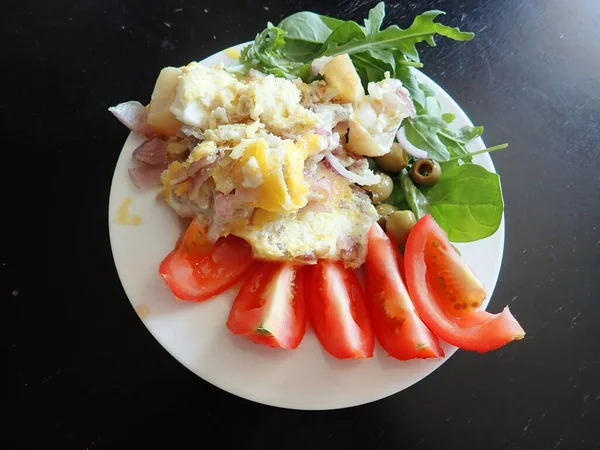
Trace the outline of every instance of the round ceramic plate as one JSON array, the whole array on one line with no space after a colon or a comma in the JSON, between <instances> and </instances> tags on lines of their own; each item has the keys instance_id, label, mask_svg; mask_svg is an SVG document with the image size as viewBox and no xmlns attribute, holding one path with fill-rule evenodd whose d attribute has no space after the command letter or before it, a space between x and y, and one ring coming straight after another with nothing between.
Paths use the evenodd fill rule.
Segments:
<instances>
[{"instance_id":1,"label":"round ceramic plate","mask_svg":"<svg viewBox=\"0 0 600 450\"><path fill-rule=\"evenodd\" d=\"M170 208L156 199L157 189L137 190L128 174L133 150L144 141L132 132L125 142L114 172L109 203L109 231L114 261L125 292L148 330L169 353L191 371L208 382L230 393L256 402L285 408L321 410L354 406L374 401L404 390L437 369L456 352L456 348L443 343L446 358L438 360L416 360L404 362L391 358L377 344L374 357L366 360L337 360L324 351L312 331L308 330L300 346L292 351L268 348L254 344L242 337L232 335L224 325L239 285L216 298L200 303L185 302L174 299L158 272L159 263L173 247L182 230L182 223ZM464 259L472 268L487 289L486 306L494 289L500 269L504 240L504 221L497 232L491 237L472 243L457 245ZM419 80L434 89L444 112L455 113L454 127L472 125L468 117L446 92L420 72ZM128 196L131 200L129 211L142 217L142 222L135 226L119 225L114 219L120 206ZM221 62L227 64L236 62L221 51L202 61L209 66ZM494 172L491 158L486 154L475 157L473 161ZM484 149L483 140L477 139L469 144L469 151Z\"/></svg>"}]
</instances>

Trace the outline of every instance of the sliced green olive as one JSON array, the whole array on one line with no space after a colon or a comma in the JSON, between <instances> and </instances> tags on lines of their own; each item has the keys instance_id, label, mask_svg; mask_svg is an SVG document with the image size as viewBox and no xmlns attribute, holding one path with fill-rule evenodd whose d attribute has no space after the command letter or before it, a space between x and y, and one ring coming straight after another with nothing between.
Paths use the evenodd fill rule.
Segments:
<instances>
[{"instance_id":1,"label":"sliced green olive","mask_svg":"<svg viewBox=\"0 0 600 450\"><path fill-rule=\"evenodd\" d=\"M399 172L406 167L409 161L409 154L396 142L392 144L389 153L375 159L376 162L379 167L386 172L395 173Z\"/></svg>"},{"instance_id":2,"label":"sliced green olive","mask_svg":"<svg viewBox=\"0 0 600 450\"><path fill-rule=\"evenodd\" d=\"M379 216L378 223L384 230L386 227L386 222L389 216L396 211L396 208L392 205L385 203L381 203L375 206L375 208Z\"/></svg>"},{"instance_id":3,"label":"sliced green olive","mask_svg":"<svg viewBox=\"0 0 600 450\"><path fill-rule=\"evenodd\" d=\"M387 233L397 245L404 245L412 228L416 225L417 221L415 215L410 211L404 210L402 211L396 211L389 215L386 222L386 231Z\"/></svg>"},{"instance_id":4,"label":"sliced green olive","mask_svg":"<svg viewBox=\"0 0 600 450\"><path fill-rule=\"evenodd\" d=\"M377 184L364 187L371 192L372 196L372 200L373 204L381 203L387 199L391 194L393 190L393 181L390 176L383 173L379 173L380 180Z\"/></svg>"},{"instance_id":5,"label":"sliced green olive","mask_svg":"<svg viewBox=\"0 0 600 450\"><path fill-rule=\"evenodd\" d=\"M429 159L419 159L413 163L410 174L413 182L418 185L423 186L431 186L437 182L441 174L441 167L436 161Z\"/></svg>"}]
</instances>

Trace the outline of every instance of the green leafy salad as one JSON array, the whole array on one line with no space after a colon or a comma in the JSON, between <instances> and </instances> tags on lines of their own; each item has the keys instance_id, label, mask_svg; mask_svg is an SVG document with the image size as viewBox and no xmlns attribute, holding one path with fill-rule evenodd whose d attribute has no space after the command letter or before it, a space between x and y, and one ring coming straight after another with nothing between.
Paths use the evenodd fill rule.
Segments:
<instances>
[{"instance_id":1,"label":"green leafy salad","mask_svg":"<svg viewBox=\"0 0 600 450\"><path fill-rule=\"evenodd\" d=\"M382 29L386 9L382 1L369 11L363 25L305 11L294 14L284 19L276 26L270 23L258 34L253 42L242 50L239 64L228 68L229 72L245 74L252 69L288 79L299 78L308 83L320 79L319 64L341 55L348 54L365 90L370 82L378 82L389 77L400 81L409 94L414 108L414 114L402 120L389 155L370 158L370 165L393 182L385 203L390 210L410 210L417 220L430 212L452 242L469 242L491 236L500 226L504 205L499 176L472 162L472 156L506 148L506 143L471 153L466 148L468 143L482 135L483 126L452 127L455 115L443 111L433 89L420 81L418 70L423 67L416 45L424 42L433 48L436 36L443 36L458 41L470 41L475 34L434 21L445 13L434 9L417 16L408 28L404 29L394 25ZM377 210L383 214L383 207Z\"/></svg>"}]
</instances>

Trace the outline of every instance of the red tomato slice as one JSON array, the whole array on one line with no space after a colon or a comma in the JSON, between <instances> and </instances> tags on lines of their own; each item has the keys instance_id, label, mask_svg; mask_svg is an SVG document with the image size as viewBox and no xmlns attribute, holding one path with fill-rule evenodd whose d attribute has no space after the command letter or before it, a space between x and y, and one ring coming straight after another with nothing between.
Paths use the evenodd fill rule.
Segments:
<instances>
[{"instance_id":1,"label":"red tomato slice","mask_svg":"<svg viewBox=\"0 0 600 450\"><path fill-rule=\"evenodd\" d=\"M367 311L364 295L357 278L352 270L344 268L340 263L324 260L320 260L317 264L306 268L308 275L306 295L310 321L315 333L325 350L338 359L357 358L368 358L373 356L374 346L374 337Z\"/></svg>"},{"instance_id":2,"label":"red tomato slice","mask_svg":"<svg viewBox=\"0 0 600 450\"><path fill-rule=\"evenodd\" d=\"M408 360L416 358L438 358L443 357L444 353L437 338L425 325L419 317L403 281L399 264L402 258L397 248L377 223L373 223L368 235L368 253L365 267L366 271L366 282L368 302L370 308L372 321L379 344L393 357L402 360Z\"/></svg>"},{"instance_id":3,"label":"red tomato slice","mask_svg":"<svg viewBox=\"0 0 600 450\"><path fill-rule=\"evenodd\" d=\"M525 332L507 308L497 315L478 309L486 295L481 284L452 247L444 232L429 214L420 219L409 235L405 249L405 259L406 275L409 291L419 314L430 329L443 340L462 349L476 351L483 353L500 347L514 340L523 339Z\"/></svg>"},{"instance_id":4,"label":"red tomato slice","mask_svg":"<svg viewBox=\"0 0 600 450\"><path fill-rule=\"evenodd\" d=\"M243 240L231 235L225 238L220 238L216 243L211 244L206 241L206 227L201 222L194 220L180 238L175 247L160 264L159 272L174 295L181 300L196 301L202 301L213 297L225 291L239 281L247 272L253 263L250 246Z\"/></svg>"},{"instance_id":5,"label":"red tomato slice","mask_svg":"<svg viewBox=\"0 0 600 450\"><path fill-rule=\"evenodd\" d=\"M232 306L226 325L233 334L241 335L258 344L289 349L294 349L299 345L304 335L306 327L306 318L304 292L304 284L297 265L290 263L277 263L259 262L256 266L240 290Z\"/></svg>"}]
</instances>

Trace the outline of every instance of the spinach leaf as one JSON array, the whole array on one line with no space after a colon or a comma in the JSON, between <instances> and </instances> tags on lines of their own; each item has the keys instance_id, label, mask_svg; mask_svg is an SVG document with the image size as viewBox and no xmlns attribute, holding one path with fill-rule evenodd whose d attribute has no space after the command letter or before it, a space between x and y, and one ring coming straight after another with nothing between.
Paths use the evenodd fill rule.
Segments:
<instances>
[{"instance_id":1,"label":"spinach leaf","mask_svg":"<svg viewBox=\"0 0 600 450\"><path fill-rule=\"evenodd\" d=\"M344 21L306 11L302 11L287 17L278 24L278 27L285 31L285 40L293 40L321 44L325 41L334 29L344 23Z\"/></svg>"},{"instance_id":2,"label":"spinach leaf","mask_svg":"<svg viewBox=\"0 0 600 450\"><path fill-rule=\"evenodd\" d=\"M501 222L504 207L500 179L497 174L487 171L484 167L470 163L466 163L443 172L436 184L424 191L424 195L428 202L432 216L448 235L449 239L454 242L470 242L490 236L497 230Z\"/></svg>"},{"instance_id":3,"label":"spinach leaf","mask_svg":"<svg viewBox=\"0 0 600 450\"><path fill-rule=\"evenodd\" d=\"M430 208L427 199L419 189L415 186L405 168L400 174L399 178L400 184L405 195L406 201L412 211L418 219L424 216L430 212Z\"/></svg>"}]
</instances>

